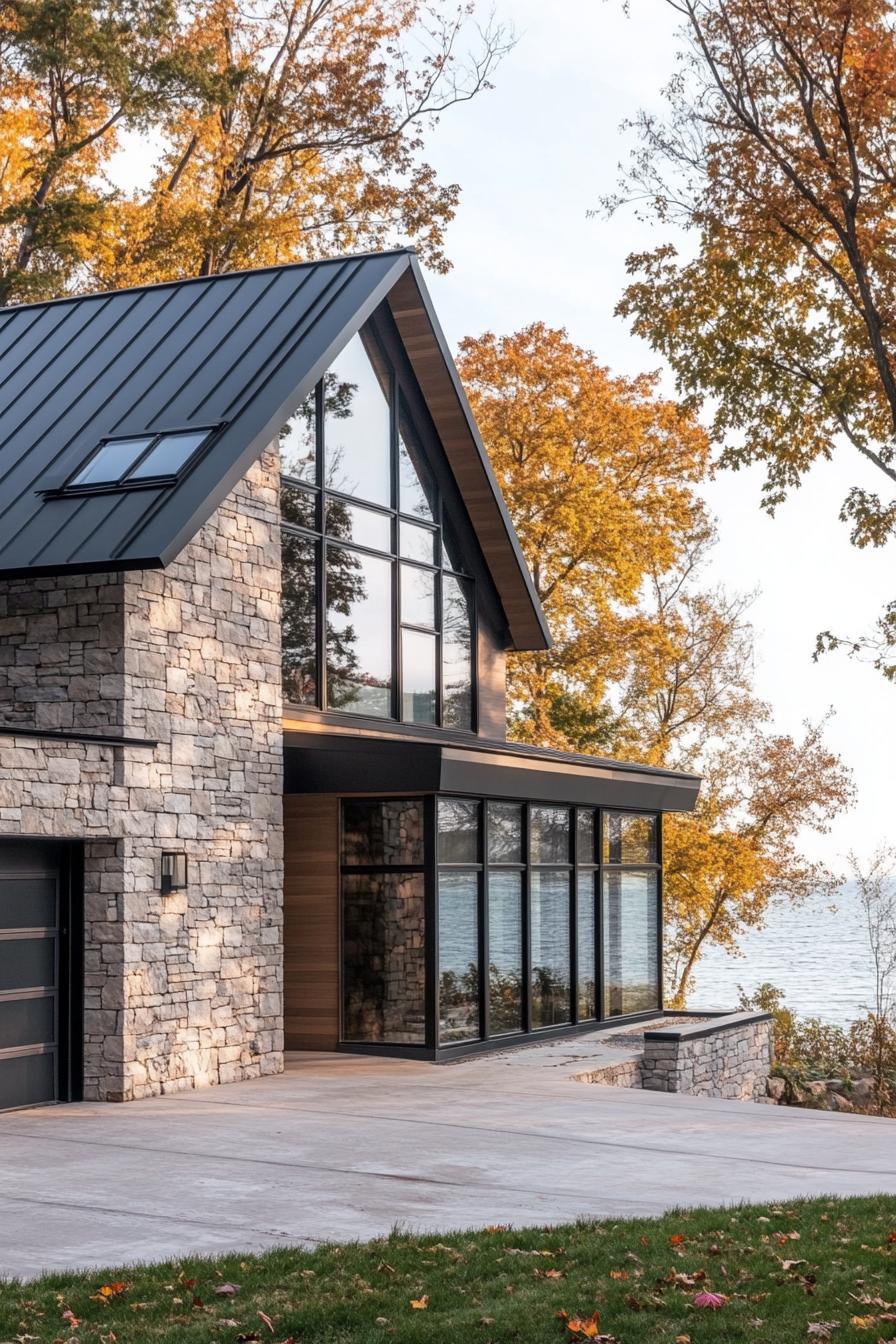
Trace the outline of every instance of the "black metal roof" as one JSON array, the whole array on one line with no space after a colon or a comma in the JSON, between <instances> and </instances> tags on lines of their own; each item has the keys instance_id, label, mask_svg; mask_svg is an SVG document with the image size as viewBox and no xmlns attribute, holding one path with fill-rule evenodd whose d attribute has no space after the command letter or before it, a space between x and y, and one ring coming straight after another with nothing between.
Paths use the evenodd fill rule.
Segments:
<instances>
[{"instance_id":1,"label":"black metal roof","mask_svg":"<svg viewBox=\"0 0 896 1344\"><path fill-rule=\"evenodd\" d=\"M402 276L411 271L431 313L417 261L410 249L172 282L0 310L0 576L163 567L177 556L279 431L336 356ZM175 484L81 495L53 495L103 438L193 427L221 426ZM504 524L502 545L512 578L506 606L525 611L516 642L523 648L548 642L547 626L487 458L482 465ZM471 454L484 454L467 403L457 382L459 410L469 423ZM453 362L437 323L432 323L431 342L456 379Z\"/></svg>"}]
</instances>

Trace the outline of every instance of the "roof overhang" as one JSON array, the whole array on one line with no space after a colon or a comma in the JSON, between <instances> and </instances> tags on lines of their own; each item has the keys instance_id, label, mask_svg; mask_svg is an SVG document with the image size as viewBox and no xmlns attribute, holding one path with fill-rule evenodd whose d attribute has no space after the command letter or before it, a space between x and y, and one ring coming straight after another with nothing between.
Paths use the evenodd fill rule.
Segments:
<instances>
[{"instance_id":1,"label":"roof overhang","mask_svg":"<svg viewBox=\"0 0 896 1344\"><path fill-rule=\"evenodd\" d=\"M591 757L545 751L509 743L454 743L413 738L374 738L338 732L287 732L284 737L285 793L359 794L446 793L656 811L691 812L697 802L700 776Z\"/></svg>"}]
</instances>

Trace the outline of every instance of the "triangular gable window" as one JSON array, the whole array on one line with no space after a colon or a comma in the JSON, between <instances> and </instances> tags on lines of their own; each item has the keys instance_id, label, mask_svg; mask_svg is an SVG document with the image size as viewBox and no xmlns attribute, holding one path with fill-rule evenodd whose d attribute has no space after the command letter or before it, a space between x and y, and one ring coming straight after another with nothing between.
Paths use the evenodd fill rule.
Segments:
<instances>
[{"instance_id":1,"label":"triangular gable window","mask_svg":"<svg viewBox=\"0 0 896 1344\"><path fill-rule=\"evenodd\" d=\"M473 726L474 587L463 574L457 548L418 428L410 412L396 371L390 366L371 328L366 328L349 343L280 435L284 542L283 596L284 692L286 701L339 711L472 731Z\"/></svg>"}]
</instances>

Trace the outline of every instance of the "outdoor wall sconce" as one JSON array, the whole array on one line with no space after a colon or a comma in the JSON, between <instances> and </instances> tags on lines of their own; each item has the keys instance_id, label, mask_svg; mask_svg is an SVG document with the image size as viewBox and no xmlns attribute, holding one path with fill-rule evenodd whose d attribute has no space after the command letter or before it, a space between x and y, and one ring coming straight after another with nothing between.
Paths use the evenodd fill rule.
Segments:
<instances>
[{"instance_id":1,"label":"outdoor wall sconce","mask_svg":"<svg viewBox=\"0 0 896 1344\"><path fill-rule=\"evenodd\" d=\"M168 895L175 891L184 890L187 885L187 858L185 854L180 852L163 851L161 857L161 877L160 890L162 895Z\"/></svg>"}]
</instances>

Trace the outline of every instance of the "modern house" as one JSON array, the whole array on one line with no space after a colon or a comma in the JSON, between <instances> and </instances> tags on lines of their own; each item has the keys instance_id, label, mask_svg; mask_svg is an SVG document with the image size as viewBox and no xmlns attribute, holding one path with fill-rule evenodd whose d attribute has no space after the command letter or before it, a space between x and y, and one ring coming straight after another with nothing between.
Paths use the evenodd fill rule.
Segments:
<instances>
[{"instance_id":1,"label":"modern house","mask_svg":"<svg viewBox=\"0 0 896 1344\"><path fill-rule=\"evenodd\" d=\"M548 647L546 622L413 253L403 250L78 297L0 310L0 1109L77 1098L120 1100L280 1071L284 1048L389 1052L436 1060L654 1012L660 1004L661 812L693 808L699 780L689 775L521 746L505 741L505 653Z\"/></svg>"}]
</instances>

